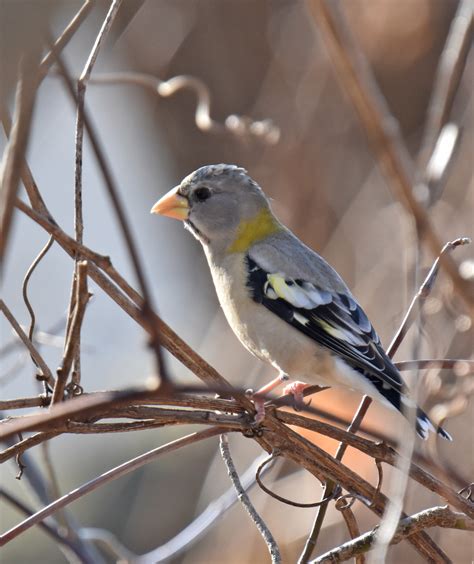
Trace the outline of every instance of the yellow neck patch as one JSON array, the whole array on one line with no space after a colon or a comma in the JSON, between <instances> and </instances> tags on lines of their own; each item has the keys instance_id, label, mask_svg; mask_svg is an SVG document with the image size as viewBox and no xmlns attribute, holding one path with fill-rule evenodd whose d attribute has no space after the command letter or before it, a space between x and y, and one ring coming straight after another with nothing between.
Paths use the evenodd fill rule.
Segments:
<instances>
[{"instance_id":1,"label":"yellow neck patch","mask_svg":"<svg viewBox=\"0 0 474 564\"><path fill-rule=\"evenodd\" d=\"M264 208L251 219L242 221L238 228L236 237L227 250L228 253L233 253L246 252L250 246L275 233L281 230L281 226L272 214L269 209Z\"/></svg>"}]
</instances>

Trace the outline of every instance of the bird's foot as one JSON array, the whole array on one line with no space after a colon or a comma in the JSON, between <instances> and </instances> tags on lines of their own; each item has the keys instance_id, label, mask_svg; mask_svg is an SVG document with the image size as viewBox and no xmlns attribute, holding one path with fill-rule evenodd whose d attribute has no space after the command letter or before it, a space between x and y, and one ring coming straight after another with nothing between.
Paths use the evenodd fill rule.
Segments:
<instances>
[{"instance_id":1,"label":"bird's foot","mask_svg":"<svg viewBox=\"0 0 474 564\"><path fill-rule=\"evenodd\" d=\"M246 396L253 401L256 411L253 423L256 426L261 424L265 416L265 400L263 397L259 396L259 392L255 392L252 388L248 388L245 393Z\"/></svg>"},{"instance_id":2,"label":"bird's foot","mask_svg":"<svg viewBox=\"0 0 474 564\"><path fill-rule=\"evenodd\" d=\"M293 397L294 404L293 406L296 411L299 411L305 407L303 391L310 385L300 381L295 381L285 386L283 390L283 395L292 395Z\"/></svg>"}]
</instances>

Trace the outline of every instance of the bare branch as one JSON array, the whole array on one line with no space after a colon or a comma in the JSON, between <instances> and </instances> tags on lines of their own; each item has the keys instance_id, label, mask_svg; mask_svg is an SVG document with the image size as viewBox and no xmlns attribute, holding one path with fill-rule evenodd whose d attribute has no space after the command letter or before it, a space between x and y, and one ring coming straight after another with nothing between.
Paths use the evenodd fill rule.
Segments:
<instances>
[{"instance_id":1,"label":"bare branch","mask_svg":"<svg viewBox=\"0 0 474 564\"><path fill-rule=\"evenodd\" d=\"M433 92L428 109L425 128L418 161L418 169L426 173L426 168L435 148L439 134L446 123L466 64L467 56L472 45L473 24L472 11L472 3L468 0L461 0L451 24L448 36L438 66Z\"/></svg>"},{"instance_id":2,"label":"bare branch","mask_svg":"<svg viewBox=\"0 0 474 564\"><path fill-rule=\"evenodd\" d=\"M154 351L157 365L157 387L161 378L161 385L169 384L169 378L166 372L161 350L161 342L159 328L156 323L156 316L151 305L151 296L132 234L109 167L95 129L84 107L82 117L87 132L95 155L102 173L103 179L120 225L141 291L143 299L140 309L140 314L150 334L150 344ZM78 99L70 76L61 59L57 57L56 62L71 98L78 104ZM114 6L118 0L114 0Z\"/></svg>"},{"instance_id":3,"label":"bare branch","mask_svg":"<svg viewBox=\"0 0 474 564\"><path fill-rule=\"evenodd\" d=\"M60 527L55 526L51 523L40 522L39 527L61 546L67 549L67 551L71 551L79 558L81 562L85 562L92 563L74 542L70 540ZM22 513L30 516L34 514L34 510L29 507L6 490L0 489L0 497L3 497L11 505Z\"/></svg>"},{"instance_id":4,"label":"bare branch","mask_svg":"<svg viewBox=\"0 0 474 564\"><path fill-rule=\"evenodd\" d=\"M86 18L95 4L95 0L85 0L84 3L76 14L64 30L58 39L54 42L54 49L56 53L60 53L66 46L75 34ZM42 81L44 77L45 77L54 61L54 57L52 51L49 51L42 60L39 69L39 80Z\"/></svg>"},{"instance_id":5,"label":"bare branch","mask_svg":"<svg viewBox=\"0 0 474 564\"><path fill-rule=\"evenodd\" d=\"M239 500L259 531L266 544L271 557L272 563L281 563L281 556L278 546L269 529L254 507L240 480L230 453L227 435L223 434L220 437L220 449L221 455L227 468L227 472L238 495Z\"/></svg>"},{"instance_id":6,"label":"bare branch","mask_svg":"<svg viewBox=\"0 0 474 564\"><path fill-rule=\"evenodd\" d=\"M54 386L55 381L49 368L39 352L23 330L3 300L0 300L0 308L11 325L30 353L32 358L41 371L40 377L48 382L52 386Z\"/></svg>"},{"instance_id":7,"label":"bare branch","mask_svg":"<svg viewBox=\"0 0 474 564\"><path fill-rule=\"evenodd\" d=\"M101 486L129 473L130 472L150 462L160 456L201 440L221 434L224 429L217 427L194 433L193 433L152 450L126 462L106 472L84 484L58 499L20 523L2 535L0 535L0 546L2 546L33 526L41 522L47 517L76 500L80 498Z\"/></svg>"},{"instance_id":8,"label":"bare branch","mask_svg":"<svg viewBox=\"0 0 474 564\"><path fill-rule=\"evenodd\" d=\"M343 517L347 527L352 540L360 536L360 530L357 521L353 512L351 508L355 500L354 496L350 502L347 496L342 496L338 498L335 504L335 508L340 511ZM362 555L356 555L355 558L356 564L365 564L365 557Z\"/></svg>"},{"instance_id":9,"label":"bare branch","mask_svg":"<svg viewBox=\"0 0 474 564\"><path fill-rule=\"evenodd\" d=\"M73 361L76 356L76 352L79 346L80 338L80 333L85 311L89 298L87 287L87 275L88 265L87 261L82 261L77 264L77 276L75 306L66 340L63 358L60 368L57 371L57 380L53 392L52 405L62 401L65 387Z\"/></svg>"},{"instance_id":10,"label":"bare branch","mask_svg":"<svg viewBox=\"0 0 474 564\"><path fill-rule=\"evenodd\" d=\"M12 221L14 205L19 185L21 172L28 141L28 137L33 110L37 84L37 64L38 54L35 46L29 52L24 54L20 64L19 77L17 84L15 100L15 112L7 146L0 165L0 261L4 258Z\"/></svg>"},{"instance_id":11,"label":"bare branch","mask_svg":"<svg viewBox=\"0 0 474 564\"><path fill-rule=\"evenodd\" d=\"M408 538L416 532L432 527L439 527L474 531L474 520L467 518L464 514L454 512L446 506L441 506L424 510L400 521L395 534L392 539L390 544L397 544L403 540ZM376 540L378 528L376 528L371 531L330 551L311 561L311 564L326 564L345 561L358 555L366 553L371 550Z\"/></svg>"}]
</instances>

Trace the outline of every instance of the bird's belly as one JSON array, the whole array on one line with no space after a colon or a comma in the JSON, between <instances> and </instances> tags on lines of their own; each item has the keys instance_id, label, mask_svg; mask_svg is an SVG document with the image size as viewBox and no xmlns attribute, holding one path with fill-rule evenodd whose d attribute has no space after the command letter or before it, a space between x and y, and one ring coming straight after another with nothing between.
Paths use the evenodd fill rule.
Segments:
<instances>
[{"instance_id":1,"label":"bird's belly","mask_svg":"<svg viewBox=\"0 0 474 564\"><path fill-rule=\"evenodd\" d=\"M331 379L329 375L333 368L334 362L331 354L316 343L267 309L264 305L257 303L248 295L240 292L242 286L238 284L238 290L233 291L233 287L227 287L227 291L220 290L219 299L224 313L230 326L241 342L249 351L262 360L271 364L277 369L295 379L307 380L311 382L328 386Z\"/></svg>"}]
</instances>

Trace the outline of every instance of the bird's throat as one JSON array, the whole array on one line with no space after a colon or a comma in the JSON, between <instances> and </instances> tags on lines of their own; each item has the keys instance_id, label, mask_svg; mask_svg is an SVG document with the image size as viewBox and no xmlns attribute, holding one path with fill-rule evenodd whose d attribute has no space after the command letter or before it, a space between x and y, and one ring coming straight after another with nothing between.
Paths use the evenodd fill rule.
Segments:
<instances>
[{"instance_id":1,"label":"bird's throat","mask_svg":"<svg viewBox=\"0 0 474 564\"><path fill-rule=\"evenodd\" d=\"M238 253L245 252L254 244L281 230L282 228L281 224L278 222L269 209L265 208L257 213L254 217L241 222L237 229L237 233L235 238L227 249L227 253Z\"/></svg>"}]
</instances>

